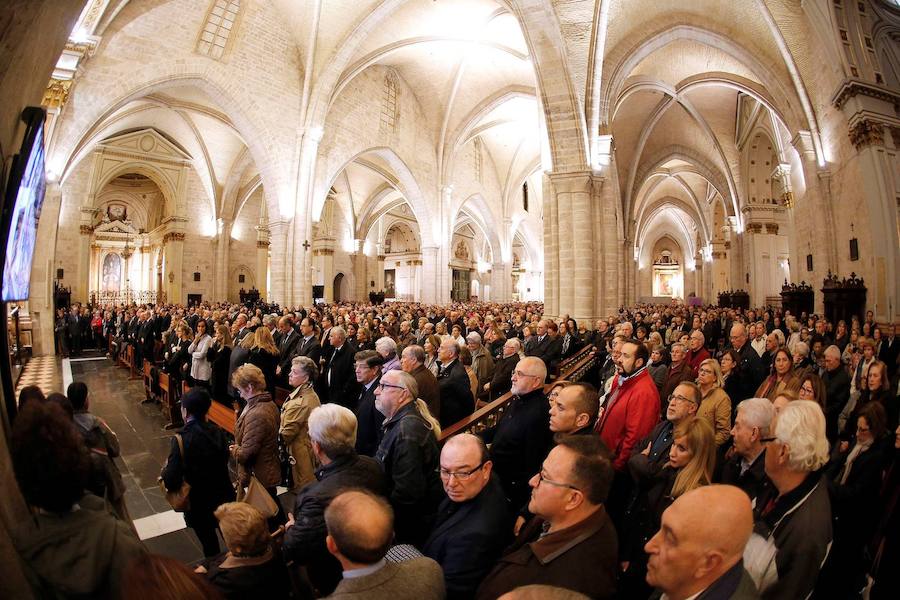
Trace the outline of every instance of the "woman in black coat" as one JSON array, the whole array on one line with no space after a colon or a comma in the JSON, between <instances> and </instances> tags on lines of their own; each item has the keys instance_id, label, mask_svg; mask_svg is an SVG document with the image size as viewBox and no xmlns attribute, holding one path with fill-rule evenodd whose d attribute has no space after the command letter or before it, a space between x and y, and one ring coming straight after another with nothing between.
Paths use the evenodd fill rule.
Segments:
<instances>
[{"instance_id":1,"label":"woman in black coat","mask_svg":"<svg viewBox=\"0 0 900 600\"><path fill-rule=\"evenodd\" d=\"M834 517L833 546L817 583L817 591L823 593L822 597L849 598L865 584L865 546L875 532L879 516L878 502L884 468L886 421L887 417L883 406L878 402L869 402L858 411L856 418L855 439L852 443L843 440L836 447L831 460L825 468Z\"/></svg>"},{"instance_id":2,"label":"woman in black coat","mask_svg":"<svg viewBox=\"0 0 900 600\"><path fill-rule=\"evenodd\" d=\"M181 403L185 426L180 434L183 444L183 455L176 436L172 438L170 455L160 477L168 491L177 491L185 481L191 486L189 494L190 508L184 513L186 525L193 529L202 544L204 555L208 557L217 555L220 551L216 530L218 525L214 512L219 505L234 500L235 493L229 476L228 465L229 454L228 441L223 431L205 419L211 404L210 394L204 388L194 387L183 396Z\"/></svg>"},{"instance_id":3,"label":"woman in black coat","mask_svg":"<svg viewBox=\"0 0 900 600\"><path fill-rule=\"evenodd\" d=\"M182 323L176 330L176 336L167 350L164 355L164 370L170 377L174 385L175 389L179 389L178 383L186 378L186 370L190 371L191 355L188 351L190 345L193 339L193 332L186 323Z\"/></svg>"},{"instance_id":4,"label":"woman in black coat","mask_svg":"<svg viewBox=\"0 0 900 600\"><path fill-rule=\"evenodd\" d=\"M276 371L279 361L279 352L271 333L266 327L259 327L254 334L254 344L249 356L247 362L256 366L261 370L264 376L268 393L274 398L277 378Z\"/></svg>"},{"instance_id":5,"label":"woman in black coat","mask_svg":"<svg viewBox=\"0 0 900 600\"><path fill-rule=\"evenodd\" d=\"M740 356L732 349L725 351L719 360L720 367L722 371L724 382L723 388L731 401L731 416L733 426L737 411L737 405L747 398L743 398L743 384L740 371Z\"/></svg>"},{"instance_id":6,"label":"woman in black coat","mask_svg":"<svg viewBox=\"0 0 900 600\"><path fill-rule=\"evenodd\" d=\"M227 404L229 400L228 389L228 379L232 346L230 331L227 326L221 324L216 327L216 335L206 357L211 363L212 370L210 382L213 399Z\"/></svg>"}]
</instances>

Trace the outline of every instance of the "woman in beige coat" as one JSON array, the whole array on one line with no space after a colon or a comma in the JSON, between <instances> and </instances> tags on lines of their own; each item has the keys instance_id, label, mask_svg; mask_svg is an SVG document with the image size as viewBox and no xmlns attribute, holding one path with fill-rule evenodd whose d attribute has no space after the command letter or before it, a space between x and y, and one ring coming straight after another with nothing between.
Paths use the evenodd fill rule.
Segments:
<instances>
[{"instance_id":1,"label":"woman in beige coat","mask_svg":"<svg viewBox=\"0 0 900 600\"><path fill-rule=\"evenodd\" d=\"M716 446L719 447L729 439L731 427L731 401L723 387L724 381L720 366L715 359L706 359L699 364L698 371L697 383L700 388L702 400L697 412L697 416L707 420L714 429Z\"/></svg>"},{"instance_id":2,"label":"woman in beige coat","mask_svg":"<svg viewBox=\"0 0 900 600\"><path fill-rule=\"evenodd\" d=\"M294 489L298 491L309 483L315 481L315 469L308 431L308 419L311 411L321 404L312 384L318 379L318 368L312 360L304 356L293 357L289 378L289 383L294 389L282 406L280 436L291 458Z\"/></svg>"}]
</instances>

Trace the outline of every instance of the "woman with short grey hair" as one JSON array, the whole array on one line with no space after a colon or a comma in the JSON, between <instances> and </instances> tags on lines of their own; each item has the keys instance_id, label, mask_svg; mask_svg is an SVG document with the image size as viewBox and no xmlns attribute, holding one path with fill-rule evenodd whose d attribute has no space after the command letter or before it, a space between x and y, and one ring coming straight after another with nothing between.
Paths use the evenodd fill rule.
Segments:
<instances>
[{"instance_id":1,"label":"woman with short grey hair","mask_svg":"<svg viewBox=\"0 0 900 600\"><path fill-rule=\"evenodd\" d=\"M312 386L318 377L318 368L310 357L298 356L293 358L288 378L289 383L294 389L282 406L280 434L283 449L291 466L293 485L292 489L297 491L315 480L315 466L308 434L308 422L311 411L322 404Z\"/></svg>"}]
</instances>

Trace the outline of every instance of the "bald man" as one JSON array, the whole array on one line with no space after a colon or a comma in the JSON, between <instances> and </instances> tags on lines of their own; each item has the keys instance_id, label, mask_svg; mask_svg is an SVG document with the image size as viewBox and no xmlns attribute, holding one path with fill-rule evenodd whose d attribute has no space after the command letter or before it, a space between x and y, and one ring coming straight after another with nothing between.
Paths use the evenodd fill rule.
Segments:
<instances>
[{"instance_id":1,"label":"bald man","mask_svg":"<svg viewBox=\"0 0 900 600\"><path fill-rule=\"evenodd\" d=\"M491 444L491 456L497 473L514 510L521 508L528 499L530 492L528 481L537 472L550 447L552 439L549 427L548 404L543 392L544 381L547 374L545 363L538 357L527 357L520 360L513 371L511 392L513 397L497 424L481 432L481 436L487 444Z\"/></svg>"},{"instance_id":2,"label":"bald man","mask_svg":"<svg viewBox=\"0 0 900 600\"><path fill-rule=\"evenodd\" d=\"M730 333L731 346L738 354L740 358L739 362L740 368L742 387L741 399L752 397L755 391L762 382L766 375L764 366L759 356L749 342L749 336L746 326L741 323L735 323L732 327Z\"/></svg>"},{"instance_id":3,"label":"bald man","mask_svg":"<svg viewBox=\"0 0 900 600\"><path fill-rule=\"evenodd\" d=\"M649 556L647 582L661 591L667 600L706 599L751 599L759 597L752 579L744 568L742 556L753 529L753 515L749 497L737 487L725 485L713 485L697 488L682 495L663 513L660 530L644 546Z\"/></svg>"},{"instance_id":4,"label":"bald man","mask_svg":"<svg viewBox=\"0 0 900 600\"><path fill-rule=\"evenodd\" d=\"M343 569L343 579L329 598L341 600L383 598L404 599L442 600L445 596L443 579L440 566L430 558L421 557L401 562L387 562L384 558L393 541L393 512L386 500L367 491L359 490L350 490L342 493L332 500L325 512L327 531L326 544L328 551L338 559Z\"/></svg>"}]
</instances>

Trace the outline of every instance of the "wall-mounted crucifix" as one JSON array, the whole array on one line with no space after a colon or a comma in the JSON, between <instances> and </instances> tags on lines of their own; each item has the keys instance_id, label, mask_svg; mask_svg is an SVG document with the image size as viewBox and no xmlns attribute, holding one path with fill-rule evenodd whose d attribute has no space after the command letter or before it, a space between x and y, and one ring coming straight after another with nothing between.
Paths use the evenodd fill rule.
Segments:
<instances>
[{"instance_id":1,"label":"wall-mounted crucifix","mask_svg":"<svg viewBox=\"0 0 900 600\"><path fill-rule=\"evenodd\" d=\"M306 239L302 245L305 251L309 249L311 245L309 243Z\"/></svg>"}]
</instances>

